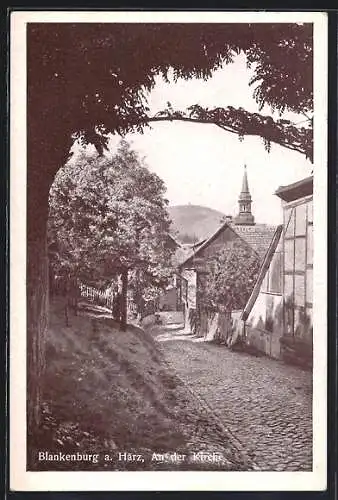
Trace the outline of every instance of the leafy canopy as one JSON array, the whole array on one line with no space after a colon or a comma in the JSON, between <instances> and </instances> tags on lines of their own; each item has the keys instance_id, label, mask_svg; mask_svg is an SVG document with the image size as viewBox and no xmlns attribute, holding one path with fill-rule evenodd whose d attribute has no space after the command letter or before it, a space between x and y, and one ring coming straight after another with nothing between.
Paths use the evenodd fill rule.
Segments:
<instances>
[{"instance_id":1,"label":"leafy canopy","mask_svg":"<svg viewBox=\"0 0 338 500\"><path fill-rule=\"evenodd\" d=\"M201 306L210 311L216 311L223 307L228 311L242 309L245 305L252 291L260 266L260 261L257 255L249 246L238 240L234 240L228 245L213 256L208 258L206 265L206 273L203 278L202 290L200 300Z\"/></svg>"},{"instance_id":2,"label":"leafy canopy","mask_svg":"<svg viewBox=\"0 0 338 500\"><path fill-rule=\"evenodd\" d=\"M138 156L125 141L121 141L116 154L111 157L82 154L74 162L70 162L60 170L52 187L50 197L49 238L55 254L53 261L54 270L58 274L71 274L91 283L102 285L111 282L112 278L125 270L138 269L155 286L161 286L170 274L171 249L168 245L170 221L167 211L167 202L164 197L165 189L163 181L144 166Z\"/></svg>"},{"instance_id":3,"label":"leafy canopy","mask_svg":"<svg viewBox=\"0 0 338 500\"><path fill-rule=\"evenodd\" d=\"M141 132L151 118L146 101L148 93L154 87L158 74L167 79L171 71L174 79L209 78L215 70L223 65L232 63L236 55L242 52L246 54L248 64L253 70L251 85L256 99L261 109L267 104L273 111L311 114L313 103L313 77L312 24L268 24L262 23L246 24L236 23L226 24L176 23L172 24L74 23L34 23L28 25L28 88L29 152L39 158L39 164L49 165L54 172L63 162L63 156L69 153L72 134L94 144L100 153L105 146L107 133ZM266 118L258 114L253 117L244 110L219 109L206 116L191 102L192 110L202 122L215 123L241 136L254 133L266 139L267 148L272 140L282 145L294 145L294 149L312 157L312 125L298 132L288 124L280 122L270 132L271 116L267 127ZM177 110L190 118L189 112Z\"/></svg>"}]
</instances>

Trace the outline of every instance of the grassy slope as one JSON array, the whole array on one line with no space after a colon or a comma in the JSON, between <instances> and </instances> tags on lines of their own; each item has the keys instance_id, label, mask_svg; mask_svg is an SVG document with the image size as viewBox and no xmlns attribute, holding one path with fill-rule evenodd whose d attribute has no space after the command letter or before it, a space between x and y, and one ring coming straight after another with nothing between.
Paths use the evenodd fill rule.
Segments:
<instances>
[{"instance_id":1,"label":"grassy slope","mask_svg":"<svg viewBox=\"0 0 338 500\"><path fill-rule=\"evenodd\" d=\"M178 231L179 235L188 234L191 236L196 235L199 240L206 238L215 232L220 225L220 221L224 214L210 208L196 205L181 205L169 207L169 213L173 221L173 230Z\"/></svg>"},{"instance_id":2,"label":"grassy slope","mask_svg":"<svg viewBox=\"0 0 338 500\"><path fill-rule=\"evenodd\" d=\"M116 323L110 319L92 319L86 316L71 317L71 326L65 327L61 304L54 304L51 314L47 354L47 371L43 421L39 435L29 441L30 454L28 460L30 470L90 469L103 470L107 468L117 470L132 469L177 469L177 465L166 467L159 463L129 464L117 462L118 451L141 453L150 458L153 452L185 452L187 443L195 432L198 411L180 381L168 368L157 345L151 336L139 328L130 326L126 332L120 332ZM99 453L101 460L98 464L74 463L37 463L37 450L73 453L77 451L89 453ZM108 452L113 460L107 463L101 459ZM236 466L226 463L225 470ZM199 417L198 426L204 420ZM208 427L206 419L203 424Z\"/></svg>"}]
</instances>

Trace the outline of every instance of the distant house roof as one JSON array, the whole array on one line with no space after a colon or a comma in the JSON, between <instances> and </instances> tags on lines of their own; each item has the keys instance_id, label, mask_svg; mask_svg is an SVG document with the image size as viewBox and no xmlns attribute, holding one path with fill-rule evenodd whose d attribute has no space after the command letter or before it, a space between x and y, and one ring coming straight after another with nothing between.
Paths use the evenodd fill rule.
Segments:
<instances>
[{"instance_id":1,"label":"distant house roof","mask_svg":"<svg viewBox=\"0 0 338 500\"><path fill-rule=\"evenodd\" d=\"M180 263L179 265L183 265L193 256L198 257L199 253L213 242L219 235L223 231L228 228L238 235L243 240L257 253L261 260L263 260L266 252L270 244L277 226L273 226L264 224L258 224L250 226L242 225L237 225L227 220L218 228L216 232L206 239L193 246L187 251L186 256Z\"/></svg>"},{"instance_id":2,"label":"distant house roof","mask_svg":"<svg viewBox=\"0 0 338 500\"><path fill-rule=\"evenodd\" d=\"M216 239L219 234L227 227L231 227L228 222L224 222L209 238L205 239L191 247L187 253L186 258L179 264L181 265L185 264L192 256L198 256L200 252Z\"/></svg>"},{"instance_id":3,"label":"distant house roof","mask_svg":"<svg viewBox=\"0 0 338 500\"><path fill-rule=\"evenodd\" d=\"M232 227L236 233L240 235L259 256L263 260L267 250L268 249L274 234L276 230L276 226L264 224L256 224L251 226L239 225L232 225Z\"/></svg>"},{"instance_id":4,"label":"distant house roof","mask_svg":"<svg viewBox=\"0 0 338 500\"><path fill-rule=\"evenodd\" d=\"M206 238L198 242L193 245L192 244L192 249L196 251L207 239Z\"/></svg>"},{"instance_id":5,"label":"distant house roof","mask_svg":"<svg viewBox=\"0 0 338 500\"><path fill-rule=\"evenodd\" d=\"M275 193L279 197L284 201L289 202L313 194L313 176L311 176L291 184L284 186L280 186Z\"/></svg>"},{"instance_id":6,"label":"distant house roof","mask_svg":"<svg viewBox=\"0 0 338 500\"><path fill-rule=\"evenodd\" d=\"M245 307L242 314L241 319L245 321L248 317L255 303L260 291L263 281L271 263L274 254L277 248L283 229L283 225L279 225L275 230L274 234L261 265L254 287L249 298Z\"/></svg>"}]
</instances>

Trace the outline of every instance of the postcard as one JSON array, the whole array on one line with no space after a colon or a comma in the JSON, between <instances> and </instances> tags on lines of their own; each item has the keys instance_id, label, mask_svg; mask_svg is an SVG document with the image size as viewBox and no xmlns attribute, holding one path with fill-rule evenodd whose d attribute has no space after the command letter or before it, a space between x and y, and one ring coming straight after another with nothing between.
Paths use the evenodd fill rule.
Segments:
<instances>
[{"instance_id":1,"label":"postcard","mask_svg":"<svg viewBox=\"0 0 338 500\"><path fill-rule=\"evenodd\" d=\"M11 12L10 53L10 434L10 489L20 491L164 491L173 490L234 491L326 490L327 350L327 15L321 12L256 12L18 11Z\"/></svg>"}]
</instances>

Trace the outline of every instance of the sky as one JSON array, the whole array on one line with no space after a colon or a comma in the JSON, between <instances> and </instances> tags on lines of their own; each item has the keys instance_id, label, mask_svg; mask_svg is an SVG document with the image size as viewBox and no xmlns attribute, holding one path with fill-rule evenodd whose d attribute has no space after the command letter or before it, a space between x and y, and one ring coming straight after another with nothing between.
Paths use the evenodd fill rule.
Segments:
<instances>
[{"instance_id":1,"label":"sky","mask_svg":"<svg viewBox=\"0 0 338 500\"><path fill-rule=\"evenodd\" d=\"M269 153L265 150L261 137L245 137L241 143L236 135L225 131L214 125L179 122L160 122L151 124L151 129L146 129L143 134L128 134L126 138L145 160L149 169L159 175L164 181L167 187L166 197L171 205L193 204L206 206L234 216L238 211L238 198L241 187L244 165L246 164L251 195L253 200L252 211L256 221L260 223L277 224L281 222L282 213L280 200L273 194L279 186L288 184L310 175L312 167L311 163L301 154L273 144ZM175 109L186 109L189 105L196 104L209 107L226 106L242 107L251 112L259 112L258 106L252 95L253 88L248 85L252 73L247 69L244 56L238 56L234 63L216 71L210 80L181 80L177 83L165 83L159 76L155 87L149 94L148 105L152 114L166 108L168 100ZM288 115L283 116L297 123L304 121L304 115ZM114 150L120 136L113 136L109 147ZM271 111L267 108L261 112L271 115Z\"/></svg>"}]
</instances>

